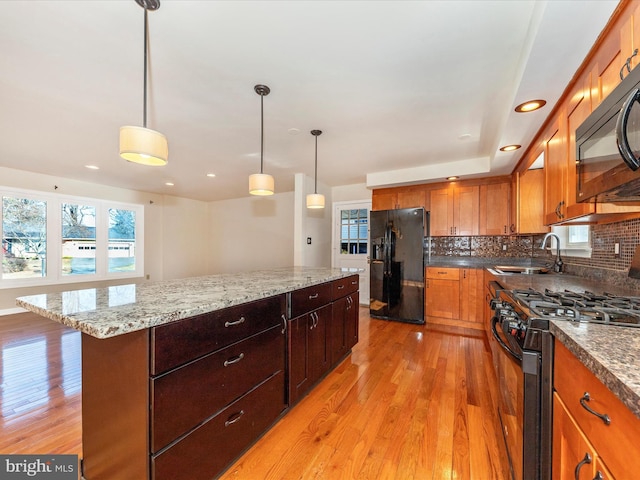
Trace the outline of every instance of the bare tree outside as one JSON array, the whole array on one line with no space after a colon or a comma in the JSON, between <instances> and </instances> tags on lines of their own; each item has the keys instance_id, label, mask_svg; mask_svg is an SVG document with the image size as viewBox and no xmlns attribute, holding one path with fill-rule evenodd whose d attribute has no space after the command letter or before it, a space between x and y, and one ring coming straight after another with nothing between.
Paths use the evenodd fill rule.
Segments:
<instances>
[{"instance_id":1,"label":"bare tree outside","mask_svg":"<svg viewBox=\"0 0 640 480\"><path fill-rule=\"evenodd\" d=\"M42 277L46 276L46 241L47 205L46 201L36 200L27 198L3 197L2 206L2 229L3 233L2 240L2 270L3 278L15 278Z\"/></svg>"}]
</instances>

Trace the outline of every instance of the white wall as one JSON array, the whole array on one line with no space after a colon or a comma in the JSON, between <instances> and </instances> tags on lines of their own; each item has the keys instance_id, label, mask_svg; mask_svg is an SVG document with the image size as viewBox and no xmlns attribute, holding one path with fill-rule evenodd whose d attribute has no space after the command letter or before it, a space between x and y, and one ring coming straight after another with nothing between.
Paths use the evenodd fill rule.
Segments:
<instances>
[{"instance_id":1,"label":"white wall","mask_svg":"<svg viewBox=\"0 0 640 480\"><path fill-rule=\"evenodd\" d=\"M301 173L295 175L295 189L294 262L296 266L331 267L331 227L332 213L331 209L332 199L331 190L318 182L318 193L325 195L325 209L306 209L306 195L314 192L314 180ZM307 238L311 238L311 244L307 243Z\"/></svg>"},{"instance_id":2,"label":"white wall","mask_svg":"<svg viewBox=\"0 0 640 480\"><path fill-rule=\"evenodd\" d=\"M289 266L293 266L294 192L284 192L265 197L249 197L213 202L209 204L210 231L208 241L209 264L208 273L213 274L256 270Z\"/></svg>"},{"instance_id":3,"label":"white wall","mask_svg":"<svg viewBox=\"0 0 640 480\"><path fill-rule=\"evenodd\" d=\"M138 191L106 186L63 178L0 167L0 184L3 186L93 198L140 204L144 205L145 219L145 274L152 280L160 280L205 274L208 261L207 236L209 232L208 225L208 205L202 202ZM15 309L15 297L33 294L102 286L107 285L131 283L132 279L114 281L91 282L0 290L0 311ZM189 241L186 232L194 232L195 240ZM139 282L145 279L140 278L132 280Z\"/></svg>"},{"instance_id":4,"label":"white wall","mask_svg":"<svg viewBox=\"0 0 640 480\"><path fill-rule=\"evenodd\" d=\"M372 197L372 190L367 188L365 183L360 184L355 184L333 187L332 190L332 202L357 201L371 201Z\"/></svg>"}]
</instances>

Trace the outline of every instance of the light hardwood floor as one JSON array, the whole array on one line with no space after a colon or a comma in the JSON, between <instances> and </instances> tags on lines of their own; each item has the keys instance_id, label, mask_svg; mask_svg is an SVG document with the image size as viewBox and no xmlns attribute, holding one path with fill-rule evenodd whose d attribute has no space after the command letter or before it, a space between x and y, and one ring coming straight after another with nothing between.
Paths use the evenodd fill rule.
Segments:
<instances>
[{"instance_id":1,"label":"light hardwood floor","mask_svg":"<svg viewBox=\"0 0 640 480\"><path fill-rule=\"evenodd\" d=\"M503 454L496 415L492 408L496 390L485 332L434 324L420 326L370 319L367 309L360 308L360 341L349 356L233 465L227 471L221 479L367 479L502 480ZM77 332L32 314L20 314L0 318L1 375L0 408L2 415L0 442L0 453L69 453L81 455L80 337Z\"/></svg>"}]
</instances>

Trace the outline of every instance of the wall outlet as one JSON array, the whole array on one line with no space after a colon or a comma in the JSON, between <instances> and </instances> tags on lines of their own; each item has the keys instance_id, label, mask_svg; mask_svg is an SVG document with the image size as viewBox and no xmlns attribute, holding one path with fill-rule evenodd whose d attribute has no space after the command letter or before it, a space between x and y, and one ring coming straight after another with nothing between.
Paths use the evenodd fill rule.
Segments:
<instances>
[{"instance_id":1,"label":"wall outlet","mask_svg":"<svg viewBox=\"0 0 640 480\"><path fill-rule=\"evenodd\" d=\"M507 251L507 244L503 244L502 246L502 250L505 251Z\"/></svg>"},{"instance_id":2,"label":"wall outlet","mask_svg":"<svg viewBox=\"0 0 640 480\"><path fill-rule=\"evenodd\" d=\"M614 253L615 257L620 257L620 243L619 241L614 243Z\"/></svg>"},{"instance_id":3,"label":"wall outlet","mask_svg":"<svg viewBox=\"0 0 640 480\"><path fill-rule=\"evenodd\" d=\"M312 244L312 239L311 237L307 237L307 244L310 245Z\"/></svg>"}]
</instances>

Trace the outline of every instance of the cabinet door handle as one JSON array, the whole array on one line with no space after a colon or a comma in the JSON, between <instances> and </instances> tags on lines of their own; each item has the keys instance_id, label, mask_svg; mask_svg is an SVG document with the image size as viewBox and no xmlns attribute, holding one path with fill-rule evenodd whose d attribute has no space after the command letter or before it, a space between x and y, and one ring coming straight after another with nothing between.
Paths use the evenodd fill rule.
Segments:
<instances>
[{"instance_id":1,"label":"cabinet door handle","mask_svg":"<svg viewBox=\"0 0 640 480\"><path fill-rule=\"evenodd\" d=\"M601 471L598 470L593 480L604 480L604 477Z\"/></svg>"},{"instance_id":2,"label":"cabinet door handle","mask_svg":"<svg viewBox=\"0 0 640 480\"><path fill-rule=\"evenodd\" d=\"M318 298L319 294L317 293L313 294L315 295L309 295L309 300L313 299Z\"/></svg>"},{"instance_id":3,"label":"cabinet door handle","mask_svg":"<svg viewBox=\"0 0 640 480\"><path fill-rule=\"evenodd\" d=\"M466 270L467 269L463 270L463 279L466 279Z\"/></svg>"},{"instance_id":4,"label":"cabinet door handle","mask_svg":"<svg viewBox=\"0 0 640 480\"><path fill-rule=\"evenodd\" d=\"M590 402L590 394L586 391L582 397L581 396L580 402L581 406L590 413L601 419L605 425L610 425L611 421L609 416L606 414L602 414L597 412L589 407L586 402Z\"/></svg>"},{"instance_id":5,"label":"cabinet door handle","mask_svg":"<svg viewBox=\"0 0 640 480\"><path fill-rule=\"evenodd\" d=\"M225 422L225 427L227 427L239 421L240 419L244 414L244 410L241 410L241 411L234 414L229 417L228 418Z\"/></svg>"},{"instance_id":6,"label":"cabinet door handle","mask_svg":"<svg viewBox=\"0 0 640 480\"><path fill-rule=\"evenodd\" d=\"M236 356L231 358L232 359L225 360L223 364L225 368L226 367L235 364L241 361L244 357L244 353L240 353L240 354Z\"/></svg>"},{"instance_id":7,"label":"cabinet door handle","mask_svg":"<svg viewBox=\"0 0 640 480\"><path fill-rule=\"evenodd\" d=\"M504 234L508 233L507 232L507 225L504 225Z\"/></svg>"},{"instance_id":8,"label":"cabinet door handle","mask_svg":"<svg viewBox=\"0 0 640 480\"><path fill-rule=\"evenodd\" d=\"M590 464L592 461L590 454L587 452L582 460L577 464L574 472L575 478L575 480L579 480L580 471L582 467L586 464Z\"/></svg>"},{"instance_id":9,"label":"cabinet door handle","mask_svg":"<svg viewBox=\"0 0 640 480\"><path fill-rule=\"evenodd\" d=\"M283 327L281 331L282 334L285 334L287 330L287 323L288 323L285 315L283 313L281 316L283 323Z\"/></svg>"},{"instance_id":10,"label":"cabinet door handle","mask_svg":"<svg viewBox=\"0 0 640 480\"><path fill-rule=\"evenodd\" d=\"M225 322L224 326L227 327L236 326L241 324L245 322L245 317L243 316L241 317L237 321L229 322L230 321Z\"/></svg>"}]
</instances>

